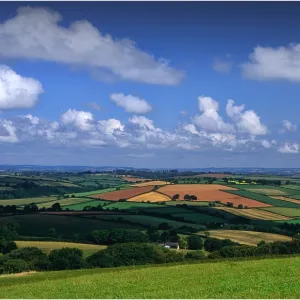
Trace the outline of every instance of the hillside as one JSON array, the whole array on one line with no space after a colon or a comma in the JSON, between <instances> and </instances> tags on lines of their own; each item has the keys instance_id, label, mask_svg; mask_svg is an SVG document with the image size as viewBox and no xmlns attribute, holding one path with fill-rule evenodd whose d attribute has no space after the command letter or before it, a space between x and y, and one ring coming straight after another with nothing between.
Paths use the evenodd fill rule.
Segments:
<instances>
[{"instance_id":1,"label":"hillside","mask_svg":"<svg viewBox=\"0 0 300 300\"><path fill-rule=\"evenodd\" d=\"M237 298L283 298L288 299L300 297L299 278L300 257L265 259L257 260L212 262L200 264L146 267L133 268L103 269L38 273L19 275L1 276L0 287L1 298L134 298Z\"/></svg>"}]
</instances>

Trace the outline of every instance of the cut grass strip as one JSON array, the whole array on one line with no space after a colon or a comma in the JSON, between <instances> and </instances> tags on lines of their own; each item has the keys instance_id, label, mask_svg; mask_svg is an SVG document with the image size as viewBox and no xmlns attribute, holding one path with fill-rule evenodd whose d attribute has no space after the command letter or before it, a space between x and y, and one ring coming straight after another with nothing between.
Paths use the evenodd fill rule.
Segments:
<instances>
[{"instance_id":1,"label":"cut grass strip","mask_svg":"<svg viewBox=\"0 0 300 300\"><path fill-rule=\"evenodd\" d=\"M217 209L228 212L234 215L247 218L249 219L260 220L290 220L290 218L286 216L281 215L259 209L239 209L227 207L218 207Z\"/></svg>"},{"instance_id":2,"label":"cut grass strip","mask_svg":"<svg viewBox=\"0 0 300 300\"><path fill-rule=\"evenodd\" d=\"M293 208L279 207L271 207L267 208L262 208L261 210L269 211L278 214L289 217L300 217L300 209Z\"/></svg>"}]
</instances>

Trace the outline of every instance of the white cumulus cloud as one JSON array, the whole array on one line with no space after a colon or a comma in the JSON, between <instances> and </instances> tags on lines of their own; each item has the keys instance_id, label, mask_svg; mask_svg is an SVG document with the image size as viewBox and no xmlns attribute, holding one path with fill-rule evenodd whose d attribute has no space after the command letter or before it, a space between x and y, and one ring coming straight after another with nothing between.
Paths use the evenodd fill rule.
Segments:
<instances>
[{"instance_id":1,"label":"white cumulus cloud","mask_svg":"<svg viewBox=\"0 0 300 300\"><path fill-rule=\"evenodd\" d=\"M50 61L78 66L102 69L110 72L115 76L122 79L151 84L172 85L180 84L184 77L185 73L170 66L168 61L162 58L158 59L144 51L138 48L134 41L125 38L120 40L101 32L89 22L86 20L79 20L72 23L67 28L58 24L62 21L62 16L58 13L49 9L38 7L27 7L18 8L16 16L6 20L0 26L0 54L5 57L16 58L38 59L45 61Z\"/></svg>"},{"instance_id":2,"label":"white cumulus cloud","mask_svg":"<svg viewBox=\"0 0 300 300\"><path fill-rule=\"evenodd\" d=\"M295 154L299 153L300 149L300 145L296 143L284 143L279 149L278 151L282 153L289 154Z\"/></svg>"},{"instance_id":3,"label":"white cumulus cloud","mask_svg":"<svg viewBox=\"0 0 300 300\"><path fill-rule=\"evenodd\" d=\"M202 113L201 115L198 115L193 118L193 122L202 129L207 131L216 132L230 132L234 131L234 129L232 125L224 122L223 118L219 115L218 111L219 107L218 102L213 99L210 97L201 96L198 98L198 102L199 108Z\"/></svg>"},{"instance_id":4,"label":"white cumulus cloud","mask_svg":"<svg viewBox=\"0 0 300 300\"><path fill-rule=\"evenodd\" d=\"M300 82L300 44L289 44L291 45L278 47L277 48L257 46L254 50L249 57L249 61L243 64L242 67L243 75L248 78L256 80L285 80L295 82Z\"/></svg>"},{"instance_id":5,"label":"white cumulus cloud","mask_svg":"<svg viewBox=\"0 0 300 300\"><path fill-rule=\"evenodd\" d=\"M227 115L233 119L238 130L243 133L248 133L252 135L266 135L268 131L267 127L263 124L261 123L260 118L253 110L248 110L244 111L245 107L245 105L238 106L234 105L234 101L230 99L229 98L226 108Z\"/></svg>"},{"instance_id":6,"label":"white cumulus cloud","mask_svg":"<svg viewBox=\"0 0 300 300\"><path fill-rule=\"evenodd\" d=\"M98 121L98 129L103 133L110 135L112 134L117 130L123 131L125 126L121 124L121 123L119 120L115 119L107 119L109 120L104 120Z\"/></svg>"},{"instance_id":7,"label":"white cumulus cloud","mask_svg":"<svg viewBox=\"0 0 300 300\"><path fill-rule=\"evenodd\" d=\"M89 112L82 111L78 111L73 109L70 109L64 113L61 117L61 122L65 125L72 125L76 126L79 130L87 131L91 130L92 126L91 122L93 121L93 115Z\"/></svg>"},{"instance_id":8,"label":"white cumulus cloud","mask_svg":"<svg viewBox=\"0 0 300 300\"><path fill-rule=\"evenodd\" d=\"M297 126L288 120L283 120L282 123L282 127L279 131L279 133L294 132L297 130Z\"/></svg>"},{"instance_id":9,"label":"white cumulus cloud","mask_svg":"<svg viewBox=\"0 0 300 300\"><path fill-rule=\"evenodd\" d=\"M0 65L0 109L4 110L9 109L30 108L36 105L38 101L40 95L43 91L42 85L38 80L31 78L23 77L7 66L3 65ZM1 41L0 45L5 42Z\"/></svg>"},{"instance_id":10,"label":"white cumulus cloud","mask_svg":"<svg viewBox=\"0 0 300 300\"><path fill-rule=\"evenodd\" d=\"M116 104L118 106L123 108L126 112L131 113L140 114L144 114L149 112L153 109L152 108L148 103L147 101L138 97L131 95L125 95L121 93L115 93L110 95L110 100Z\"/></svg>"},{"instance_id":11,"label":"white cumulus cloud","mask_svg":"<svg viewBox=\"0 0 300 300\"><path fill-rule=\"evenodd\" d=\"M0 142L7 143L14 143L18 142L18 139L16 133L17 128L13 125L12 121L6 120L1 120L0 125Z\"/></svg>"}]
</instances>

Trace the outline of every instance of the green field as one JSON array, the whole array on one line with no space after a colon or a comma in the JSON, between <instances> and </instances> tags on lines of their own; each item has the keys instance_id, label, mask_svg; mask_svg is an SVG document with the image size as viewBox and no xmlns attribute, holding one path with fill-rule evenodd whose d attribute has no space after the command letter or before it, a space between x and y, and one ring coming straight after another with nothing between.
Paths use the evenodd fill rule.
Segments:
<instances>
[{"instance_id":1,"label":"green field","mask_svg":"<svg viewBox=\"0 0 300 300\"><path fill-rule=\"evenodd\" d=\"M265 203L276 206L280 207L299 208L300 208L300 205L292 202L284 201L268 197L268 196L257 194L249 191L243 190L226 190L227 193L229 193L241 196L259 201Z\"/></svg>"},{"instance_id":2,"label":"green field","mask_svg":"<svg viewBox=\"0 0 300 300\"><path fill-rule=\"evenodd\" d=\"M83 256L86 257L100 250L107 248L107 246L105 245L86 244L80 243L66 242L50 241L16 241L18 248L31 247L37 247L44 250L47 253L54 249L59 249L67 247L72 248L78 248L82 250L83 252Z\"/></svg>"},{"instance_id":3,"label":"green field","mask_svg":"<svg viewBox=\"0 0 300 300\"><path fill-rule=\"evenodd\" d=\"M96 206L110 203L109 201L91 200L90 200L86 198L81 198L84 199L82 202L78 203L73 203L75 204L70 203L70 205L65 205L64 204L63 209L78 210L83 210L85 206L98 207Z\"/></svg>"},{"instance_id":4,"label":"green field","mask_svg":"<svg viewBox=\"0 0 300 300\"><path fill-rule=\"evenodd\" d=\"M158 204L152 203L133 202L130 201L126 202L115 202L115 201L110 204L104 207L110 209L115 209L115 208L127 210L133 211L139 209L148 208L159 207L163 207L163 206Z\"/></svg>"},{"instance_id":5,"label":"green field","mask_svg":"<svg viewBox=\"0 0 300 300\"><path fill-rule=\"evenodd\" d=\"M54 204L59 202L62 207L74 204L75 205L79 205L81 203L86 202L90 199L84 198L68 198L66 199L62 199L58 200L56 199L52 201L48 202L46 202L38 204L39 209L40 208L45 207L45 208L49 208Z\"/></svg>"},{"instance_id":6,"label":"green field","mask_svg":"<svg viewBox=\"0 0 300 300\"><path fill-rule=\"evenodd\" d=\"M176 228L184 226L188 226L190 227L197 228L200 226L199 225L181 222L180 221L176 221L165 218L156 217L143 215L97 215L96 218L100 220L109 220L112 222L117 221L121 222L120 219L123 220L127 221L134 224L140 224L150 226L157 226L162 223L164 222L168 223L171 227ZM91 218L89 217L91 216L87 217L85 218Z\"/></svg>"},{"instance_id":7,"label":"green field","mask_svg":"<svg viewBox=\"0 0 300 300\"><path fill-rule=\"evenodd\" d=\"M264 210L276 213L284 216L291 217L300 217L300 209L293 208L281 207L269 207L267 208L261 208L261 210Z\"/></svg>"},{"instance_id":8,"label":"green field","mask_svg":"<svg viewBox=\"0 0 300 300\"><path fill-rule=\"evenodd\" d=\"M284 188L292 190L299 190L300 192L300 185L294 185L290 184L288 185L281 185L282 188Z\"/></svg>"},{"instance_id":9,"label":"green field","mask_svg":"<svg viewBox=\"0 0 300 300\"><path fill-rule=\"evenodd\" d=\"M86 197L97 194L101 194L114 191L116 190L116 187L111 187L113 188L109 188L98 190L94 190L89 192L85 192L75 193L67 194L70 196L75 195L75 197ZM133 188L128 185L123 185L118 187L121 189L128 189Z\"/></svg>"},{"instance_id":10,"label":"green field","mask_svg":"<svg viewBox=\"0 0 300 300\"><path fill-rule=\"evenodd\" d=\"M180 213L172 214L172 216L177 217L183 217L185 221L190 221L197 224L216 223L224 223L224 219L208 215L197 213L189 212L191 213Z\"/></svg>"},{"instance_id":11,"label":"green field","mask_svg":"<svg viewBox=\"0 0 300 300\"><path fill-rule=\"evenodd\" d=\"M10 205L23 206L27 204L34 203L38 204L41 203L49 202L54 200L58 198L56 197L37 197L33 198L26 198L16 199L4 200L0 200L0 205L6 206L4 205Z\"/></svg>"},{"instance_id":12,"label":"green field","mask_svg":"<svg viewBox=\"0 0 300 300\"><path fill-rule=\"evenodd\" d=\"M34 215L18 215L7 217L0 217L0 225L15 222L19 223L18 234L26 236L45 237L49 237L49 228L55 228L58 235L59 235L63 238L74 238L74 234L78 234L80 239L86 239L87 235L92 231L96 229L111 229L115 228L132 229L136 229L143 230L144 228L138 225L134 225L113 221L88 218L83 218L71 216L43 215L36 214Z\"/></svg>"},{"instance_id":13,"label":"green field","mask_svg":"<svg viewBox=\"0 0 300 300\"><path fill-rule=\"evenodd\" d=\"M300 200L300 194L294 194L296 195L291 195L287 197L289 198L299 200Z\"/></svg>"},{"instance_id":14,"label":"green field","mask_svg":"<svg viewBox=\"0 0 300 300\"><path fill-rule=\"evenodd\" d=\"M299 256L289 258L281 258L238 261L233 260L193 264L161 266L86 270L34 273L22 276L12 275L3 276L0 281L1 298L32 298L73 299L77 298L108 299L141 299L145 298L152 299L195 299L206 298L231 299L235 298L270 299L298 299L300 295L300 281L299 276L300 260Z\"/></svg>"},{"instance_id":15,"label":"green field","mask_svg":"<svg viewBox=\"0 0 300 300\"><path fill-rule=\"evenodd\" d=\"M185 201L182 200L178 201L169 201L165 202L167 206L172 206L181 205L185 204L189 206L209 206L209 202L201 201Z\"/></svg>"}]
</instances>

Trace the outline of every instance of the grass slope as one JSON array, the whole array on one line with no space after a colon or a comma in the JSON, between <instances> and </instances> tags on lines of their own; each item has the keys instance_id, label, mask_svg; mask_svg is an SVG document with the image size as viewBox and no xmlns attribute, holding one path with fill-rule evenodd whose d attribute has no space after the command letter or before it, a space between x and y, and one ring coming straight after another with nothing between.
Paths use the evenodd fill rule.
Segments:
<instances>
[{"instance_id":1,"label":"grass slope","mask_svg":"<svg viewBox=\"0 0 300 300\"><path fill-rule=\"evenodd\" d=\"M120 299L181 299L217 298L222 299L238 298L267 299L296 299L300 298L299 280L300 257L292 257L288 258L281 258L254 260L213 262L183 265L161 266L126 268L70 271L35 273L24 276L15 275L2 277L0 281L0 288L1 298L23 298L73 299L77 298Z\"/></svg>"}]
</instances>

